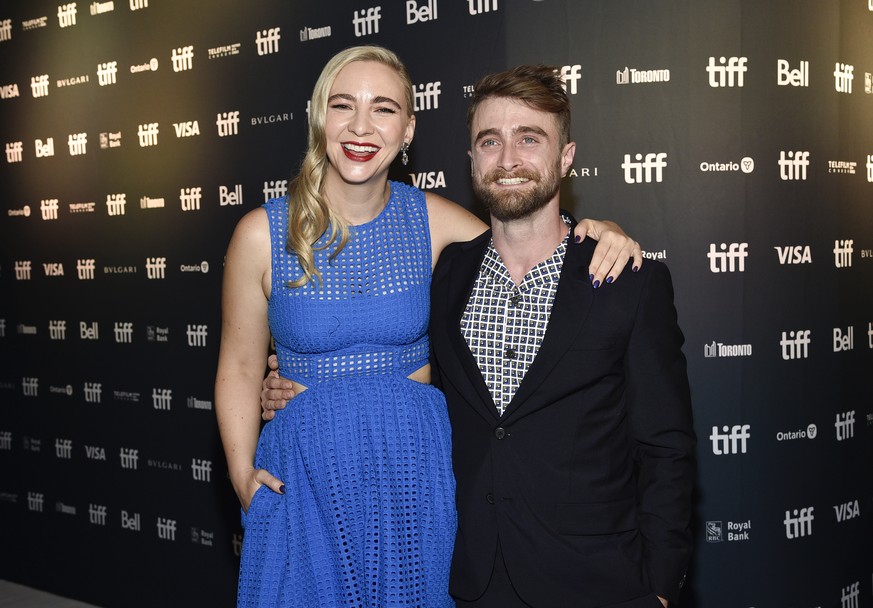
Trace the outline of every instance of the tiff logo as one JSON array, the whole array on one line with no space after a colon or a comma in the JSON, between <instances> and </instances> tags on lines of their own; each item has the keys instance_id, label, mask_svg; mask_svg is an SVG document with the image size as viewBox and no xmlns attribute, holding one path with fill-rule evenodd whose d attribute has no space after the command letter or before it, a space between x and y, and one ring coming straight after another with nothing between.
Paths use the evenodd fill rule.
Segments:
<instances>
[{"instance_id":1,"label":"tiff logo","mask_svg":"<svg viewBox=\"0 0 873 608\"><path fill-rule=\"evenodd\" d=\"M709 86L716 88L721 87L744 87L744 73L748 71L746 65L747 57L734 57L726 58L723 56L719 58L719 65L716 65L715 57L711 56L706 70L709 75Z\"/></svg>"},{"instance_id":2,"label":"tiff logo","mask_svg":"<svg viewBox=\"0 0 873 608\"><path fill-rule=\"evenodd\" d=\"M6 143L5 150L7 163L23 162L23 144L22 140L17 142L10 142Z\"/></svg>"},{"instance_id":3,"label":"tiff logo","mask_svg":"<svg viewBox=\"0 0 873 608\"><path fill-rule=\"evenodd\" d=\"M125 215L126 199L126 194L122 193L117 194L109 194L106 199L107 211L109 216L114 216Z\"/></svg>"},{"instance_id":4,"label":"tiff logo","mask_svg":"<svg viewBox=\"0 0 873 608\"><path fill-rule=\"evenodd\" d=\"M68 143L69 153L71 156L82 155L86 154L87 134L85 133L77 133L68 135Z\"/></svg>"},{"instance_id":5,"label":"tiff logo","mask_svg":"<svg viewBox=\"0 0 873 608\"><path fill-rule=\"evenodd\" d=\"M66 320L50 320L48 328L49 330L49 336L51 340L66 340Z\"/></svg>"},{"instance_id":6,"label":"tiff logo","mask_svg":"<svg viewBox=\"0 0 873 608\"><path fill-rule=\"evenodd\" d=\"M415 111L438 109L439 105L439 98L441 91L440 89L441 81L425 83L414 86Z\"/></svg>"},{"instance_id":7,"label":"tiff logo","mask_svg":"<svg viewBox=\"0 0 873 608\"><path fill-rule=\"evenodd\" d=\"M76 18L77 12L76 3L74 2L58 6L58 15L59 27L63 28L76 25Z\"/></svg>"},{"instance_id":8,"label":"tiff logo","mask_svg":"<svg viewBox=\"0 0 873 608\"><path fill-rule=\"evenodd\" d=\"M150 257L146 259L145 267L146 266L147 279L164 279L167 263L165 257Z\"/></svg>"},{"instance_id":9,"label":"tiff logo","mask_svg":"<svg viewBox=\"0 0 873 608\"><path fill-rule=\"evenodd\" d=\"M239 115L239 111L232 111L217 114L216 124L219 137L233 136L238 134Z\"/></svg>"},{"instance_id":10,"label":"tiff logo","mask_svg":"<svg viewBox=\"0 0 873 608\"><path fill-rule=\"evenodd\" d=\"M624 179L627 184L644 183L651 183L653 179L653 170L654 172L654 181L660 183L663 179L663 170L667 165L666 161L667 153L647 153L644 159L642 154L638 153L635 156L635 162L631 161L630 154L624 154L624 161L621 166L624 171Z\"/></svg>"},{"instance_id":11,"label":"tiff logo","mask_svg":"<svg viewBox=\"0 0 873 608\"><path fill-rule=\"evenodd\" d=\"M406 23L409 25L419 22L424 22L438 19L438 13L437 0L425 0L425 5L419 8L416 0L406 0Z\"/></svg>"},{"instance_id":12,"label":"tiff logo","mask_svg":"<svg viewBox=\"0 0 873 608\"><path fill-rule=\"evenodd\" d=\"M59 201L56 199L41 199L40 204L41 216L43 220L58 220Z\"/></svg>"},{"instance_id":13,"label":"tiff logo","mask_svg":"<svg viewBox=\"0 0 873 608\"><path fill-rule=\"evenodd\" d=\"M867 155L866 158L867 180L869 182L873 182L873 155Z\"/></svg>"},{"instance_id":14,"label":"tiff logo","mask_svg":"<svg viewBox=\"0 0 873 608\"><path fill-rule=\"evenodd\" d=\"M265 203L271 199L283 197L287 194L287 188L288 180L276 180L274 181L265 181L263 191Z\"/></svg>"},{"instance_id":15,"label":"tiff logo","mask_svg":"<svg viewBox=\"0 0 873 608\"><path fill-rule=\"evenodd\" d=\"M168 411L171 409L172 401L172 389L163 389L153 388L152 396L153 404L153 409L158 410Z\"/></svg>"},{"instance_id":16,"label":"tiff logo","mask_svg":"<svg viewBox=\"0 0 873 608\"><path fill-rule=\"evenodd\" d=\"M91 524L105 526L107 522L107 507L104 505L97 505L89 502L88 514L89 512L89 523Z\"/></svg>"},{"instance_id":17,"label":"tiff logo","mask_svg":"<svg viewBox=\"0 0 873 608\"><path fill-rule=\"evenodd\" d=\"M577 84L581 77L581 64L576 64L574 65L570 65L562 66L560 70L560 75L563 82L565 91L569 94L577 95Z\"/></svg>"},{"instance_id":18,"label":"tiff logo","mask_svg":"<svg viewBox=\"0 0 873 608\"><path fill-rule=\"evenodd\" d=\"M77 259L77 276L79 280L95 280L95 273L96 263L95 259Z\"/></svg>"},{"instance_id":19,"label":"tiff logo","mask_svg":"<svg viewBox=\"0 0 873 608\"><path fill-rule=\"evenodd\" d=\"M788 60L779 59L777 62L777 86L809 87L809 61L801 61L799 69L791 69Z\"/></svg>"},{"instance_id":20,"label":"tiff logo","mask_svg":"<svg viewBox=\"0 0 873 608\"><path fill-rule=\"evenodd\" d=\"M193 60L194 54L193 49L193 45L189 45L172 50L171 58L173 71L177 72L189 70L193 68Z\"/></svg>"},{"instance_id":21,"label":"tiff logo","mask_svg":"<svg viewBox=\"0 0 873 608\"><path fill-rule=\"evenodd\" d=\"M836 63L834 72L833 74L835 78L835 90L840 93L852 94L852 87L854 66L848 64Z\"/></svg>"},{"instance_id":22,"label":"tiff logo","mask_svg":"<svg viewBox=\"0 0 873 608\"><path fill-rule=\"evenodd\" d=\"M6 319L0 318L0 338L5 337L6 335Z\"/></svg>"},{"instance_id":23,"label":"tiff logo","mask_svg":"<svg viewBox=\"0 0 873 608\"><path fill-rule=\"evenodd\" d=\"M42 512L44 507L44 494L35 492L28 491L27 500L28 510L36 512Z\"/></svg>"},{"instance_id":24,"label":"tiff logo","mask_svg":"<svg viewBox=\"0 0 873 608\"><path fill-rule=\"evenodd\" d=\"M22 391L24 396L29 397L34 397L38 396L38 378L34 377L22 377Z\"/></svg>"},{"instance_id":25,"label":"tiff logo","mask_svg":"<svg viewBox=\"0 0 873 608\"><path fill-rule=\"evenodd\" d=\"M852 261L853 245L854 241L850 239L851 240L835 240L835 244L833 252L835 257L834 258L836 268L847 268L852 266Z\"/></svg>"},{"instance_id":26,"label":"tiff logo","mask_svg":"<svg viewBox=\"0 0 873 608\"><path fill-rule=\"evenodd\" d=\"M133 331L133 322L114 322L114 338L117 343L132 343Z\"/></svg>"},{"instance_id":27,"label":"tiff logo","mask_svg":"<svg viewBox=\"0 0 873 608\"><path fill-rule=\"evenodd\" d=\"M16 280L30 280L31 276L32 266L31 261L15 261L14 265L15 275Z\"/></svg>"},{"instance_id":28,"label":"tiff logo","mask_svg":"<svg viewBox=\"0 0 873 608\"><path fill-rule=\"evenodd\" d=\"M72 440L68 439L64 439L56 438L55 443L55 452L57 458L67 459L71 459L73 450L72 445Z\"/></svg>"},{"instance_id":29,"label":"tiff logo","mask_svg":"<svg viewBox=\"0 0 873 608\"><path fill-rule=\"evenodd\" d=\"M784 181L797 180L807 180L807 168L810 164L808 151L780 151L780 156L778 163L780 170L780 179Z\"/></svg>"},{"instance_id":30,"label":"tiff logo","mask_svg":"<svg viewBox=\"0 0 873 608\"><path fill-rule=\"evenodd\" d=\"M713 453L716 455L747 453L747 441L750 437L750 425L736 425L729 427L726 425L722 427L722 433L720 433L717 426L713 426L711 435L709 437L712 442Z\"/></svg>"},{"instance_id":31,"label":"tiff logo","mask_svg":"<svg viewBox=\"0 0 873 608\"><path fill-rule=\"evenodd\" d=\"M140 147L158 146L159 124L157 123L147 123L138 125L138 135Z\"/></svg>"},{"instance_id":32,"label":"tiff logo","mask_svg":"<svg viewBox=\"0 0 873 608\"><path fill-rule=\"evenodd\" d=\"M475 15L498 10L498 0L468 0L469 15Z\"/></svg>"},{"instance_id":33,"label":"tiff logo","mask_svg":"<svg viewBox=\"0 0 873 608\"><path fill-rule=\"evenodd\" d=\"M355 36L359 37L375 33L379 33L379 22L381 18L381 6L371 7L372 8L358 10L354 11L353 23Z\"/></svg>"},{"instance_id":34,"label":"tiff logo","mask_svg":"<svg viewBox=\"0 0 873 608\"><path fill-rule=\"evenodd\" d=\"M256 38L257 52L259 56L275 53L279 51L280 27L274 27L257 32Z\"/></svg>"},{"instance_id":35,"label":"tiff logo","mask_svg":"<svg viewBox=\"0 0 873 608\"><path fill-rule=\"evenodd\" d=\"M31 79L31 84L32 96L35 98L43 97L49 95L49 77L46 73L42 75L34 76Z\"/></svg>"},{"instance_id":36,"label":"tiff logo","mask_svg":"<svg viewBox=\"0 0 873 608\"><path fill-rule=\"evenodd\" d=\"M177 525L176 520L158 517L157 520L157 537L163 540L175 541L175 537Z\"/></svg>"},{"instance_id":37,"label":"tiff logo","mask_svg":"<svg viewBox=\"0 0 873 608\"><path fill-rule=\"evenodd\" d=\"M782 332L780 343L782 356L783 360L803 359L808 358L809 345L811 344L811 330L796 330L798 331Z\"/></svg>"},{"instance_id":38,"label":"tiff logo","mask_svg":"<svg viewBox=\"0 0 873 608\"><path fill-rule=\"evenodd\" d=\"M211 482L212 461L208 460L193 458L191 466L193 479L197 481Z\"/></svg>"},{"instance_id":39,"label":"tiff logo","mask_svg":"<svg viewBox=\"0 0 873 608\"><path fill-rule=\"evenodd\" d=\"M206 325L196 325L188 324L186 330L188 346L193 347L206 347L207 334L208 334Z\"/></svg>"},{"instance_id":40,"label":"tiff logo","mask_svg":"<svg viewBox=\"0 0 873 608\"><path fill-rule=\"evenodd\" d=\"M12 36L12 19L5 19L0 21L0 42L11 40Z\"/></svg>"},{"instance_id":41,"label":"tiff logo","mask_svg":"<svg viewBox=\"0 0 873 608\"><path fill-rule=\"evenodd\" d=\"M45 142L39 139L35 139L35 152L36 158L54 157L54 146L53 137L48 137Z\"/></svg>"},{"instance_id":42,"label":"tiff logo","mask_svg":"<svg viewBox=\"0 0 873 608\"><path fill-rule=\"evenodd\" d=\"M188 188L182 188L180 191L180 202L182 211L192 211L200 209L202 193L202 189L199 187L192 187Z\"/></svg>"},{"instance_id":43,"label":"tiff logo","mask_svg":"<svg viewBox=\"0 0 873 608\"><path fill-rule=\"evenodd\" d=\"M855 410L836 414L835 428L837 441L842 441L854 437Z\"/></svg>"},{"instance_id":44,"label":"tiff logo","mask_svg":"<svg viewBox=\"0 0 873 608\"><path fill-rule=\"evenodd\" d=\"M12 449L12 433L9 431L2 431L0 434L0 450L9 451Z\"/></svg>"},{"instance_id":45,"label":"tiff logo","mask_svg":"<svg viewBox=\"0 0 873 608\"><path fill-rule=\"evenodd\" d=\"M148 0L129 0L130 11L133 11L146 8L148 7Z\"/></svg>"},{"instance_id":46,"label":"tiff logo","mask_svg":"<svg viewBox=\"0 0 873 608\"><path fill-rule=\"evenodd\" d=\"M807 507L800 509L794 509L793 512L786 510L784 521L787 539L794 539L812 535L812 523L814 519L814 507Z\"/></svg>"},{"instance_id":47,"label":"tiff logo","mask_svg":"<svg viewBox=\"0 0 873 608\"><path fill-rule=\"evenodd\" d=\"M841 590L841 603L840 608L858 608L859 604L860 585L859 582L855 582Z\"/></svg>"},{"instance_id":48,"label":"tiff logo","mask_svg":"<svg viewBox=\"0 0 873 608\"><path fill-rule=\"evenodd\" d=\"M138 513L128 514L125 510L121 510L121 528L139 532L141 529L141 515Z\"/></svg>"},{"instance_id":49,"label":"tiff logo","mask_svg":"<svg viewBox=\"0 0 873 608\"><path fill-rule=\"evenodd\" d=\"M868 322L868 347L873 350L873 322Z\"/></svg>"},{"instance_id":50,"label":"tiff logo","mask_svg":"<svg viewBox=\"0 0 873 608\"><path fill-rule=\"evenodd\" d=\"M748 255L748 243L732 243L728 245L722 242L719 247L719 251L716 251L716 246L713 242L707 255L710 261L710 271L714 273L727 272L744 272L745 268L745 260Z\"/></svg>"},{"instance_id":51,"label":"tiff logo","mask_svg":"<svg viewBox=\"0 0 873 608\"><path fill-rule=\"evenodd\" d=\"M136 470L138 467L138 450L136 449L122 447L119 454L120 458L120 464L122 468Z\"/></svg>"},{"instance_id":52,"label":"tiff logo","mask_svg":"<svg viewBox=\"0 0 873 608\"><path fill-rule=\"evenodd\" d=\"M101 403L102 391L102 383L92 382L86 382L83 389L85 401L88 403Z\"/></svg>"},{"instance_id":53,"label":"tiff logo","mask_svg":"<svg viewBox=\"0 0 873 608\"><path fill-rule=\"evenodd\" d=\"M114 61L107 62L98 64L97 69L97 73L99 86L107 86L116 84L117 66L117 62Z\"/></svg>"}]
</instances>

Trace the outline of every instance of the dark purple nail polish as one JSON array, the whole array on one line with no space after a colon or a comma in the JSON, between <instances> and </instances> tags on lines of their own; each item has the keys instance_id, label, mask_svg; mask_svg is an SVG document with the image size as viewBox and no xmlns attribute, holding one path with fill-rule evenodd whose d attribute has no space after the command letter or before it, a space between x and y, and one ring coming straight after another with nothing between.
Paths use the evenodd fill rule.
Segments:
<instances>
[{"instance_id":1,"label":"dark purple nail polish","mask_svg":"<svg viewBox=\"0 0 873 608\"><path fill-rule=\"evenodd\" d=\"M639 268L638 266L634 266L632 270L633 270L634 273L638 272Z\"/></svg>"},{"instance_id":2,"label":"dark purple nail polish","mask_svg":"<svg viewBox=\"0 0 873 608\"><path fill-rule=\"evenodd\" d=\"M607 284L611 284L613 282L614 278L612 276L608 276L610 277L607 277L606 282Z\"/></svg>"},{"instance_id":3,"label":"dark purple nail polish","mask_svg":"<svg viewBox=\"0 0 873 608\"><path fill-rule=\"evenodd\" d=\"M599 288L600 284L600 281L598 280L593 283L593 288L595 289Z\"/></svg>"},{"instance_id":4,"label":"dark purple nail polish","mask_svg":"<svg viewBox=\"0 0 873 608\"><path fill-rule=\"evenodd\" d=\"M593 274L589 274L589 281L593 281L594 277L594 275Z\"/></svg>"},{"instance_id":5,"label":"dark purple nail polish","mask_svg":"<svg viewBox=\"0 0 873 608\"><path fill-rule=\"evenodd\" d=\"M280 486L279 491L280 494L284 494L285 492L285 486L284 484Z\"/></svg>"},{"instance_id":6,"label":"dark purple nail polish","mask_svg":"<svg viewBox=\"0 0 873 608\"><path fill-rule=\"evenodd\" d=\"M576 235L574 239L575 243L579 243L582 241L582 237L580 235Z\"/></svg>"}]
</instances>

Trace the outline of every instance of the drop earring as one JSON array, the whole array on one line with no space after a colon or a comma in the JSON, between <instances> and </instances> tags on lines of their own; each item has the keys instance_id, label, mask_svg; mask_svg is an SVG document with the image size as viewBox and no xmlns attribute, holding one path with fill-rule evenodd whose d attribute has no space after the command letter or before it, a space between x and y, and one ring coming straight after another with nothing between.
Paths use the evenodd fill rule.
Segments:
<instances>
[{"instance_id":1,"label":"drop earring","mask_svg":"<svg viewBox=\"0 0 873 608\"><path fill-rule=\"evenodd\" d=\"M408 156L409 144L408 142L404 142L401 147L401 163L405 166L408 164L409 158Z\"/></svg>"}]
</instances>

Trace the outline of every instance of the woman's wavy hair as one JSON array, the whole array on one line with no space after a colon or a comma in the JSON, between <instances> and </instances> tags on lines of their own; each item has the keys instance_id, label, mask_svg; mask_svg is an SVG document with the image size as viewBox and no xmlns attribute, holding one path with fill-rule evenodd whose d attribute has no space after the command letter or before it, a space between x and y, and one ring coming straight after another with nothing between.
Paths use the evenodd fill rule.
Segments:
<instances>
[{"instance_id":1,"label":"woman's wavy hair","mask_svg":"<svg viewBox=\"0 0 873 608\"><path fill-rule=\"evenodd\" d=\"M323 186L329 162L326 153L325 122L330 91L339 72L350 63L358 61L371 61L381 63L395 70L403 84L409 116L414 113L414 96L412 82L405 66L395 53L381 46L368 45L348 48L336 54L325 66L315 85L310 103L308 127L308 147L298 173L288 186L289 206L287 250L296 254L303 273L299 279L288 282L289 287L300 287L316 278L321 282L321 275L314 262L314 245L327 229L331 229L330 238L320 249L325 249L338 241L338 246L330 257L331 261L343 248L349 240L349 229L346 221L331 210L322 193Z\"/></svg>"}]
</instances>

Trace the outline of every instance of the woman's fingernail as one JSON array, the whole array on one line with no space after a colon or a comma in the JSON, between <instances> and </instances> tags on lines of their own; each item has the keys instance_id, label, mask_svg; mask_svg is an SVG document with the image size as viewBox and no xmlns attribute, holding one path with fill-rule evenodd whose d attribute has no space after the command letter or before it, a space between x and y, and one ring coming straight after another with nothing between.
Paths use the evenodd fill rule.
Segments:
<instances>
[{"instance_id":1,"label":"woman's fingernail","mask_svg":"<svg viewBox=\"0 0 873 608\"><path fill-rule=\"evenodd\" d=\"M607 277L606 282L608 284L612 283L614 279L612 278L614 277L611 276Z\"/></svg>"},{"instance_id":2,"label":"woman's fingernail","mask_svg":"<svg viewBox=\"0 0 873 608\"><path fill-rule=\"evenodd\" d=\"M638 266L634 266L632 270L633 270L634 273L638 272L639 268Z\"/></svg>"},{"instance_id":3,"label":"woman's fingernail","mask_svg":"<svg viewBox=\"0 0 873 608\"><path fill-rule=\"evenodd\" d=\"M582 241L582 237L580 235L576 235L574 239L575 243L579 243Z\"/></svg>"},{"instance_id":4,"label":"woman's fingernail","mask_svg":"<svg viewBox=\"0 0 873 608\"><path fill-rule=\"evenodd\" d=\"M280 486L279 491L280 494L284 494L285 492L285 486L284 484Z\"/></svg>"},{"instance_id":5,"label":"woman's fingernail","mask_svg":"<svg viewBox=\"0 0 873 608\"><path fill-rule=\"evenodd\" d=\"M595 289L599 288L600 284L600 281L598 280L593 283L593 288Z\"/></svg>"},{"instance_id":6,"label":"woman's fingernail","mask_svg":"<svg viewBox=\"0 0 873 608\"><path fill-rule=\"evenodd\" d=\"M593 274L589 274L589 281L593 281L594 277L594 275Z\"/></svg>"}]
</instances>

